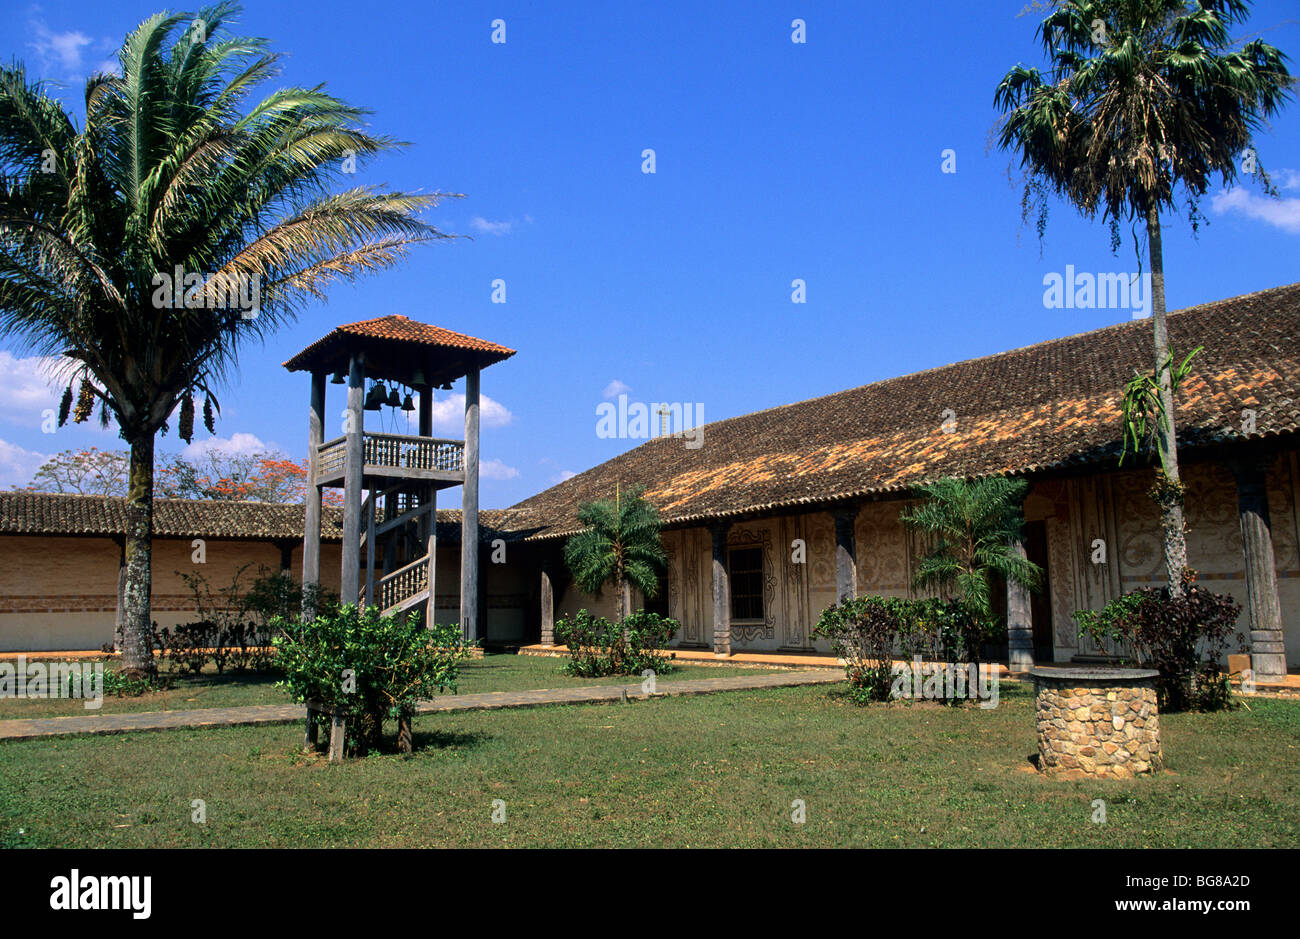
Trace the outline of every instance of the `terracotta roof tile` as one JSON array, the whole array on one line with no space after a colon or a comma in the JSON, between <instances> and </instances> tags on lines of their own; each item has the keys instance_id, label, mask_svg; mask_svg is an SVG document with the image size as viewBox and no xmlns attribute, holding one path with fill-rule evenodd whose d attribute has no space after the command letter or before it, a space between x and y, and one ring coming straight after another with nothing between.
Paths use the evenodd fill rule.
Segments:
<instances>
[{"instance_id":1,"label":"terracotta roof tile","mask_svg":"<svg viewBox=\"0 0 1300 939\"><path fill-rule=\"evenodd\" d=\"M350 338L391 341L434 349L455 350L476 353L485 364L501 361L515 354L514 350L499 344L394 314L343 325L338 327L284 363L290 371L308 369L336 346L344 343Z\"/></svg>"},{"instance_id":2,"label":"terracotta roof tile","mask_svg":"<svg viewBox=\"0 0 1300 939\"><path fill-rule=\"evenodd\" d=\"M576 531L576 511L583 502L611 496L616 485L642 484L671 524L900 492L942 475L1026 474L1115 460L1119 451L1121 389L1136 368L1151 369L1150 320L1139 320L983 358L966 361L705 425L702 447L688 450L680 437L656 438L510 508L507 524L538 538ZM1170 313L1169 331L1175 355L1204 345L1177 400L1180 445L1191 449L1234 440L1296 433L1300 419L1300 283ZM1242 409L1256 410L1254 433L1244 434ZM950 434L941 427L945 408L955 411L956 423Z\"/></svg>"}]
</instances>

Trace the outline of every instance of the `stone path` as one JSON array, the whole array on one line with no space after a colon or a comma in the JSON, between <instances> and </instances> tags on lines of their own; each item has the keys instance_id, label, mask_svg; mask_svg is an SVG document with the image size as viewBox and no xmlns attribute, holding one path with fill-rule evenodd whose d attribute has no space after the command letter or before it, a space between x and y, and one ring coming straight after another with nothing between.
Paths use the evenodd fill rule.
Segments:
<instances>
[{"instance_id":1,"label":"stone path","mask_svg":"<svg viewBox=\"0 0 1300 939\"><path fill-rule=\"evenodd\" d=\"M421 704L416 708L419 714L615 701L626 697L635 700L730 691L836 683L843 680L843 674L824 669L757 675L659 682L655 696L643 694L639 683L444 696ZM22 719L0 720L0 740L23 740L74 734L107 734L192 727L260 725L305 721L306 709L298 705L257 705L238 707Z\"/></svg>"}]
</instances>

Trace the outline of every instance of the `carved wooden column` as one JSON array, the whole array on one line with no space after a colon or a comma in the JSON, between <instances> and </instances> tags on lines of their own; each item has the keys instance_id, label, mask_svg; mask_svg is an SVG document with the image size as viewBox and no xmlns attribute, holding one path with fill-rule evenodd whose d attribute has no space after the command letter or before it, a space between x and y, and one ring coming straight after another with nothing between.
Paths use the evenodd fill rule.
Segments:
<instances>
[{"instance_id":1,"label":"carved wooden column","mask_svg":"<svg viewBox=\"0 0 1300 939\"><path fill-rule=\"evenodd\" d=\"M1008 668L1013 673L1026 673L1034 666L1033 645L1032 610L1030 591L1011 578L1007 578L1007 589ZM1027 557L1023 540L1017 540L1011 545L1014 553L1023 560Z\"/></svg>"},{"instance_id":2,"label":"carved wooden column","mask_svg":"<svg viewBox=\"0 0 1300 939\"><path fill-rule=\"evenodd\" d=\"M1286 660L1266 483L1266 474L1272 455L1265 457L1250 457L1232 461L1228 464L1236 479L1240 524L1242 535L1251 648L1252 670L1256 681L1280 681L1286 676Z\"/></svg>"},{"instance_id":3,"label":"carved wooden column","mask_svg":"<svg viewBox=\"0 0 1300 939\"><path fill-rule=\"evenodd\" d=\"M348 378L344 492L340 602L344 604L357 604L359 596L361 516L364 448L363 443L364 426L363 395L364 376L363 355L354 352L350 360Z\"/></svg>"},{"instance_id":4,"label":"carved wooden column","mask_svg":"<svg viewBox=\"0 0 1300 939\"><path fill-rule=\"evenodd\" d=\"M715 655L728 657L731 653L730 616L730 595L729 574L727 560L727 535L729 524L710 525L712 541L713 638L713 647Z\"/></svg>"},{"instance_id":5,"label":"carved wooden column","mask_svg":"<svg viewBox=\"0 0 1300 939\"><path fill-rule=\"evenodd\" d=\"M859 513L859 507L854 506L837 510L832 513L835 531L836 585L837 603L857 596L857 581L855 531L856 520Z\"/></svg>"},{"instance_id":6,"label":"carved wooden column","mask_svg":"<svg viewBox=\"0 0 1300 939\"><path fill-rule=\"evenodd\" d=\"M541 644L547 646L554 645L554 599L553 586L549 567L544 561L540 575L540 595L541 633L540 640Z\"/></svg>"}]
</instances>

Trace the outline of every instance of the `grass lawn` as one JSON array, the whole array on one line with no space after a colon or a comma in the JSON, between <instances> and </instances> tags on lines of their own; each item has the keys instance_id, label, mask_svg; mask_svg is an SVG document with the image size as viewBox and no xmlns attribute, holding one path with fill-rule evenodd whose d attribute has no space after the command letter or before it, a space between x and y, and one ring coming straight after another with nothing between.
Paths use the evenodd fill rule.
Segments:
<instances>
[{"instance_id":1,"label":"grass lawn","mask_svg":"<svg viewBox=\"0 0 1300 939\"><path fill-rule=\"evenodd\" d=\"M101 709L87 712L83 700L0 698L0 719L136 712L291 703L291 696L274 687L277 675L226 672L220 675L209 665L198 675L176 676L169 690L133 697L105 696ZM569 677L561 670L566 658L494 654L466 661L458 687L460 693L508 691L618 683L637 683L639 679L614 677L601 679ZM766 673L767 669L748 669L731 665L680 665L662 681ZM105 668L117 668L116 662L109 662Z\"/></svg>"},{"instance_id":2,"label":"grass lawn","mask_svg":"<svg viewBox=\"0 0 1300 939\"><path fill-rule=\"evenodd\" d=\"M334 766L298 752L301 728L285 726L190 730L0 743L0 846L520 846L785 846L1296 847L1300 842L1300 702L1259 700L1229 713L1162 716L1166 772L1155 777L1113 782L1064 782L1040 778L1026 761L1035 748L1031 689L1004 682L1000 707L989 711L918 705L852 707L834 686L761 690L639 702L432 715L417 718L414 755L380 754ZM193 799L206 801L207 824L190 822ZM791 802L806 802L806 824L791 823ZM1107 802L1107 823L1091 822L1095 798ZM490 821L496 799L506 803L505 824Z\"/></svg>"}]
</instances>

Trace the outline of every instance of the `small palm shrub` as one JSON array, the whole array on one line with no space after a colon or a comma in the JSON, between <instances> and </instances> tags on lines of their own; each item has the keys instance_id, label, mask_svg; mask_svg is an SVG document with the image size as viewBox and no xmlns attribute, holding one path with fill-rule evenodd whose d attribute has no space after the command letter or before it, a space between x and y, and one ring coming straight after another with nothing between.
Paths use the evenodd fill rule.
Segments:
<instances>
[{"instance_id":1,"label":"small palm shrub","mask_svg":"<svg viewBox=\"0 0 1300 939\"><path fill-rule=\"evenodd\" d=\"M412 715L417 702L444 691L455 691L459 670L469 651L458 625L441 624L426 630L415 616L383 616L375 606L360 610L352 603L307 622L294 617L275 620L281 635L275 636L276 662L286 677L276 685L288 690L297 701L342 710L347 724L346 749L360 756L381 744L383 721Z\"/></svg>"},{"instance_id":2,"label":"small palm shrub","mask_svg":"<svg viewBox=\"0 0 1300 939\"><path fill-rule=\"evenodd\" d=\"M570 657L564 668L568 674L584 677L598 677L612 675L639 675L648 669L663 675L673 669L670 658L662 650L681 626L676 621L641 609L626 617L620 625L581 609L572 619L564 618L555 623L556 640L568 647Z\"/></svg>"},{"instance_id":3,"label":"small palm shrub","mask_svg":"<svg viewBox=\"0 0 1300 939\"><path fill-rule=\"evenodd\" d=\"M1227 709L1231 702L1229 678L1220 665L1235 630L1241 606L1229 595L1217 594L1191 584L1181 596L1172 596L1168 588L1144 588L1122 595L1098 611L1077 611L1074 616L1082 635L1117 644L1126 663L1160 671L1156 683L1160 710L1171 711ZM1239 648L1244 642L1244 636L1238 631L1235 636Z\"/></svg>"}]
</instances>

